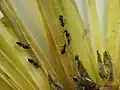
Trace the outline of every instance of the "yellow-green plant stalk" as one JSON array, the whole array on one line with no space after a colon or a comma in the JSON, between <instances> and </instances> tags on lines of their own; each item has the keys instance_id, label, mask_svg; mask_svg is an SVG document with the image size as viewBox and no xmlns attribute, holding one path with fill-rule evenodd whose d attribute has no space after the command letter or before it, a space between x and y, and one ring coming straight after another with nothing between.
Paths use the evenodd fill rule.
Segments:
<instances>
[{"instance_id":1,"label":"yellow-green plant stalk","mask_svg":"<svg viewBox=\"0 0 120 90\"><path fill-rule=\"evenodd\" d=\"M10 83L11 81L11 80L17 84L18 84L19 88L17 88L17 89L21 88L19 89L26 89L24 88L32 90L33 89L43 88L46 90L48 90L49 86L48 80L45 73L44 73L42 69L38 69L37 71L27 62L28 60L26 59L31 58L28 53L24 50L23 50L18 46L15 45L16 41L18 41L16 37L11 34L10 33L1 22L0 26L1 30L0 38L1 44L0 43L1 49L1 68L10 78ZM39 81L46 82L46 86L44 87L43 86L41 87L42 84L40 84L41 82ZM9 37L7 37L5 41L5 38L7 36ZM22 77L23 79L25 81L22 81ZM47 84L48 82L48 86L47 88ZM14 84L13 82L12 84ZM3 61L5 62L2 62ZM45 81L42 81L43 80ZM46 87L46 89L45 88Z\"/></svg>"},{"instance_id":2,"label":"yellow-green plant stalk","mask_svg":"<svg viewBox=\"0 0 120 90\"><path fill-rule=\"evenodd\" d=\"M1 76L0 81L1 89L6 90L13 90L9 84L4 81L6 80L2 77Z\"/></svg>"},{"instance_id":3,"label":"yellow-green plant stalk","mask_svg":"<svg viewBox=\"0 0 120 90\"><path fill-rule=\"evenodd\" d=\"M46 12L44 12L48 22L50 22L54 19L51 19L52 17L58 19L59 19L59 15L63 15L66 21L65 22L66 25L70 33L72 38L71 46L72 47L68 50L74 54L74 56L77 54L81 53L81 60L86 59L83 62L83 64L87 64L85 66L87 65L86 69L88 70L89 74L94 78L95 81L95 76L94 76L95 74L93 76L92 75L93 72L95 73L97 71L96 70L94 71L91 71L95 69L95 67L97 66L93 67L90 66L93 66L89 64L92 64L93 61L94 63L95 57L93 56L86 56L88 55L87 53L89 52L93 53L91 44L88 38L88 36L85 29L83 25L83 23L74 3L74 1L70 1L72 2L65 0L67 1L60 1L62 0L58 1L60 0L56 1L57 0L53 1L54 0L48 2L52 4L50 4L48 5L47 2L44 1L44 3L42 7L40 7L40 0L38 0L39 4L38 4L41 11L41 8L45 9L43 8L45 7ZM54 9L52 10L54 10L57 17L49 16L49 13L51 13L49 9L52 8L53 7ZM85 44L80 42L87 42L88 44L89 45L85 46ZM91 62L91 63L89 63L89 59L90 59L89 57L91 57ZM48 7L49 5L53 4L52 7ZM49 24L53 24L55 27L55 23L54 25L55 22L51 23ZM94 69L90 70L89 71L89 67ZM61 31L60 30L62 31L62 28L59 28L61 29L57 31ZM86 50L85 49L89 50L86 53ZM66 2L67 4L67 5L65 4ZM52 31L51 31L51 32L55 33ZM70 13L73 12L75 13ZM75 21L74 23L72 22ZM57 35L59 34L54 34ZM87 47L87 48L83 48L86 47ZM47 5L45 5L46 3ZM47 7L48 9L46 9ZM54 30L53 28L52 30ZM98 81L97 79L96 81ZM56 7L58 8L55 8Z\"/></svg>"},{"instance_id":4,"label":"yellow-green plant stalk","mask_svg":"<svg viewBox=\"0 0 120 90\"><path fill-rule=\"evenodd\" d=\"M116 1L110 0L108 3L108 39L107 37L108 41L107 46L108 44L107 48L109 52L110 52L113 59L114 67L114 75L115 79L113 84L116 86L118 86L120 84L119 77L120 73L119 75L119 63L120 65L119 59L119 55L120 57L119 52L119 47L120 49L119 44L120 46L119 41L119 37L120 33L119 31L120 27L119 29L120 15L119 17L120 13L119 9L120 7L118 3L119 3L119 0L114 0Z\"/></svg>"},{"instance_id":5,"label":"yellow-green plant stalk","mask_svg":"<svg viewBox=\"0 0 120 90\"><path fill-rule=\"evenodd\" d=\"M105 25L107 26L101 25L101 22L96 4L96 0L92 0L86 1L88 8L89 17L87 17L90 24L90 28L83 20L83 16L81 19L81 13L76 0L15 0L0 0L0 9L4 16L0 21L0 76L5 82L7 84L14 90L75 90L83 90L83 88L86 90L99 90L103 87L110 87L112 88L117 87L118 89L120 83L119 78L119 26L119 0L108 0L108 7L107 5L104 11L106 12L101 15L105 15L106 20Z\"/></svg>"}]
</instances>

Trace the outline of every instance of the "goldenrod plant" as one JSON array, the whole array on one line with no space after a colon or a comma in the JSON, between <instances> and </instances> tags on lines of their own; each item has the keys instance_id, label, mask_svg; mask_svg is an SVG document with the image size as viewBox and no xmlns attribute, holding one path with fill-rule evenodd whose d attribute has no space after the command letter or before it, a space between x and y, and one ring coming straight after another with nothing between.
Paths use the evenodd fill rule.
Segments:
<instances>
[{"instance_id":1,"label":"goldenrod plant","mask_svg":"<svg viewBox=\"0 0 120 90\"><path fill-rule=\"evenodd\" d=\"M119 57L120 48L119 39L120 35L119 30L119 16L120 12L119 8L120 0L104 0L105 2L98 0L0 0L0 10L3 15L0 20L0 80L1 90L119 90L120 81L119 76L120 76L119 65L120 64ZM102 4L97 4L100 2ZM101 5L101 7L97 7Z\"/></svg>"}]
</instances>

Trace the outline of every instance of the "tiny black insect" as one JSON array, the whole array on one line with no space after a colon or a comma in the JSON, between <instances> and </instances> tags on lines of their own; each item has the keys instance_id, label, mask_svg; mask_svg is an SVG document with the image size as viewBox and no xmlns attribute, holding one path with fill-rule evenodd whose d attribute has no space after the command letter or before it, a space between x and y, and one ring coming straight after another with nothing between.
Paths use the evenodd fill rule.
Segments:
<instances>
[{"instance_id":1,"label":"tiny black insect","mask_svg":"<svg viewBox=\"0 0 120 90\"><path fill-rule=\"evenodd\" d=\"M28 60L32 65L33 63L34 67L39 68L40 66L41 65L37 65L39 64L34 60L30 58L28 58Z\"/></svg>"},{"instance_id":2,"label":"tiny black insect","mask_svg":"<svg viewBox=\"0 0 120 90\"><path fill-rule=\"evenodd\" d=\"M63 16L61 15L59 15L59 19L62 23L64 21L63 18Z\"/></svg>"},{"instance_id":3,"label":"tiny black insect","mask_svg":"<svg viewBox=\"0 0 120 90\"><path fill-rule=\"evenodd\" d=\"M30 45L27 45L23 44L23 48L25 49L29 49L30 47Z\"/></svg>"},{"instance_id":4,"label":"tiny black insect","mask_svg":"<svg viewBox=\"0 0 120 90\"><path fill-rule=\"evenodd\" d=\"M64 27L65 26L63 16L61 15L59 15L59 19L62 27Z\"/></svg>"},{"instance_id":5,"label":"tiny black insect","mask_svg":"<svg viewBox=\"0 0 120 90\"><path fill-rule=\"evenodd\" d=\"M79 61L77 60L79 60L79 56L77 55L75 56L75 60Z\"/></svg>"},{"instance_id":6,"label":"tiny black insect","mask_svg":"<svg viewBox=\"0 0 120 90\"><path fill-rule=\"evenodd\" d=\"M61 54L65 54L66 50L66 42L62 47Z\"/></svg>"},{"instance_id":7,"label":"tiny black insect","mask_svg":"<svg viewBox=\"0 0 120 90\"><path fill-rule=\"evenodd\" d=\"M24 45L20 42L16 42L17 45L22 46Z\"/></svg>"},{"instance_id":8,"label":"tiny black insect","mask_svg":"<svg viewBox=\"0 0 120 90\"><path fill-rule=\"evenodd\" d=\"M36 63L33 63L33 65L37 68L38 68L40 67L41 66Z\"/></svg>"},{"instance_id":9,"label":"tiny black insect","mask_svg":"<svg viewBox=\"0 0 120 90\"><path fill-rule=\"evenodd\" d=\"M65 26L64 22L61 22L61 26L64 27Z\"/></svg>"},{"instance_id":10,"label":"tiny black insect","mask_svg":"<svg viewBox=\"0 0 120 90\"><path fill-rule=\"evenodd\" d=\"M70 36L70 34L65 28L64 32L67 38L68 37Z\"/></svg>"},{"instance_id":11,"label":"tiny black insect","mask_svg":"<svg viewBox=\"0 0 120 90\"><path fill-rule=\"evenodd\" d=\"M10 78L5 72L5 76L10 79Z\"/></svg>"},{"instance_id":12,"label":"tiny black insect","mask_svg":"<svg viewBox=\"0 0 120 90\"><path fill-rule=\"evenodd\" d=\"M29 49L30 47L30 45L27 45L20 42L16 42L16 44L24 48L25 49Z\"/></svg>"},{"instance_id":13,"label":"tiny black insect","mask_svg":"<svg viewBox=\"0 0 120 90\"><path fill-rule=\"evenodd\" d=\"M64 32L68 42L68 45L70 45L71 41L71 37L69 32L65 29Z\"/></svg>"},{"instance_id":14,"label":"tiny black insect","mask_svg":"<svg viewBox=\"0 0 120 90\"><path fill-rule=\"evenodd\" d=\"M71 41L71 37L70 37L66 40L68 41L68 45L70 45Z\"/></svg>"},{"instance_id":15,"label":"tiny black insect","mask_svg":"<svg viewBox=\"0 0 120 90\"><path fill-rule=\"evenodd\" d=\"M28 60L30 63L34 63L33 59L28 58Z\"/></svg>"}]
</instances>

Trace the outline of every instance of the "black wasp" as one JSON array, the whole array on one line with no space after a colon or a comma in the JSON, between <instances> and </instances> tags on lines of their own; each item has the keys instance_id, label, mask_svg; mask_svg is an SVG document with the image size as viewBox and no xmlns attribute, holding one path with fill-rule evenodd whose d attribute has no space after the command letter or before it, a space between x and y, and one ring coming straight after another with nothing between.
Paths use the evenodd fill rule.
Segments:
<instances>
[{"instance_id":1,"label":"black wasp","mask_svg":"<svg viewBox=\"0 0 120 90\"><path fill-rule=\"evenodd\" d=\"M39 68L40 66L41 65L37 65L39 64L34 60L30 58L28 58L28 62L34 65L34 67Z\"/></svg>"},{"instance_id":2,"label":"black wasp","mask_svg":"<svg viewBox=\"0 0 120 90\"><path fill-rule=\"evenodd\" d=\"M65 54L66 50L66 42L62 47L61 54Z\"/></svg>"},{"instance_id":3,"label":"black wasp","mask_svg":"<svg viewBox=\"0 0 120 90\"><path fill-rule=\"evenodd\" d=\"M65 26L64 21L64 19L62 15L59 15L59 18L61 26L64 27Z\"/></svg>"},{"instance_id":4,"label":"black wasp","mask_svg":"<svg viewBox=\"0 0 120 90\"><path fill-rule=\"evenodd\" d=\"M71 39L70 33L65 29L64 32L68 42L68 45L70 45Z\"/></svg>"},{"instance_id":5,"label":"black wasp","mask_svg":"<svg viewBox=\"0 0 120 90\"><path fill-rule=\"evenodd\" d=\"M20 42L16 42L16 44L24 48L25 49L29 49L30 47L30 45L24 44Z\"/></svg>"}]
</instances>

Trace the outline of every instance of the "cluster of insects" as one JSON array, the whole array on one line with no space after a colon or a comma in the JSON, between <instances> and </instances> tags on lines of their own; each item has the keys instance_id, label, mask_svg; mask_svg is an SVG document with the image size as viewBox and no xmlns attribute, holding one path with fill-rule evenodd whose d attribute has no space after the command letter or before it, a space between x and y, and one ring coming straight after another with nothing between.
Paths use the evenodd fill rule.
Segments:
<instances>
[{"instance_id":1,"label":"cluster of insects","mask_svg":"<svg viewBox=\"0 0 120 90\"><path fill-rule=\"evenodd\" d=\"M70 45L71 41L71 37L70 34L65 26L64 19L62 15L59 15L59 19L61 26L62 27L67 40L67 44L66 43L62 46L61 54L65 54L66 48L67 47L65 46Z\"/></svg>"},{"instance_id":2,"label":"cluster of insects","mask_svg":"<svg viewBox=\"0 0 120 90\"><path fill-rule=\"evenodd\" d=\"M31 58L28 58L28 62L32 64L35 68L39 68L41 66L36 62L37 61ZM16 44L25 49L29 49L30 47L29 43L28 45L20 42L16 42Z\"/></svg>"},{"instance_id":3,"label":"cluster of insects","mask_svg":"<svg viewBox=\"0 0 120 90\"><path fill-rule=\"evenodd\" d=\"M113 72L113 66L112 59L109 53L107 52L109 51L105 51L103 54L103 60L102 62L101 56L98 50L97 52L97 56L98 62L99 68L98 66L99 70L99 74L100 76L105 82L110 84L114 79Z\"/></svg>"}]
</instances>

